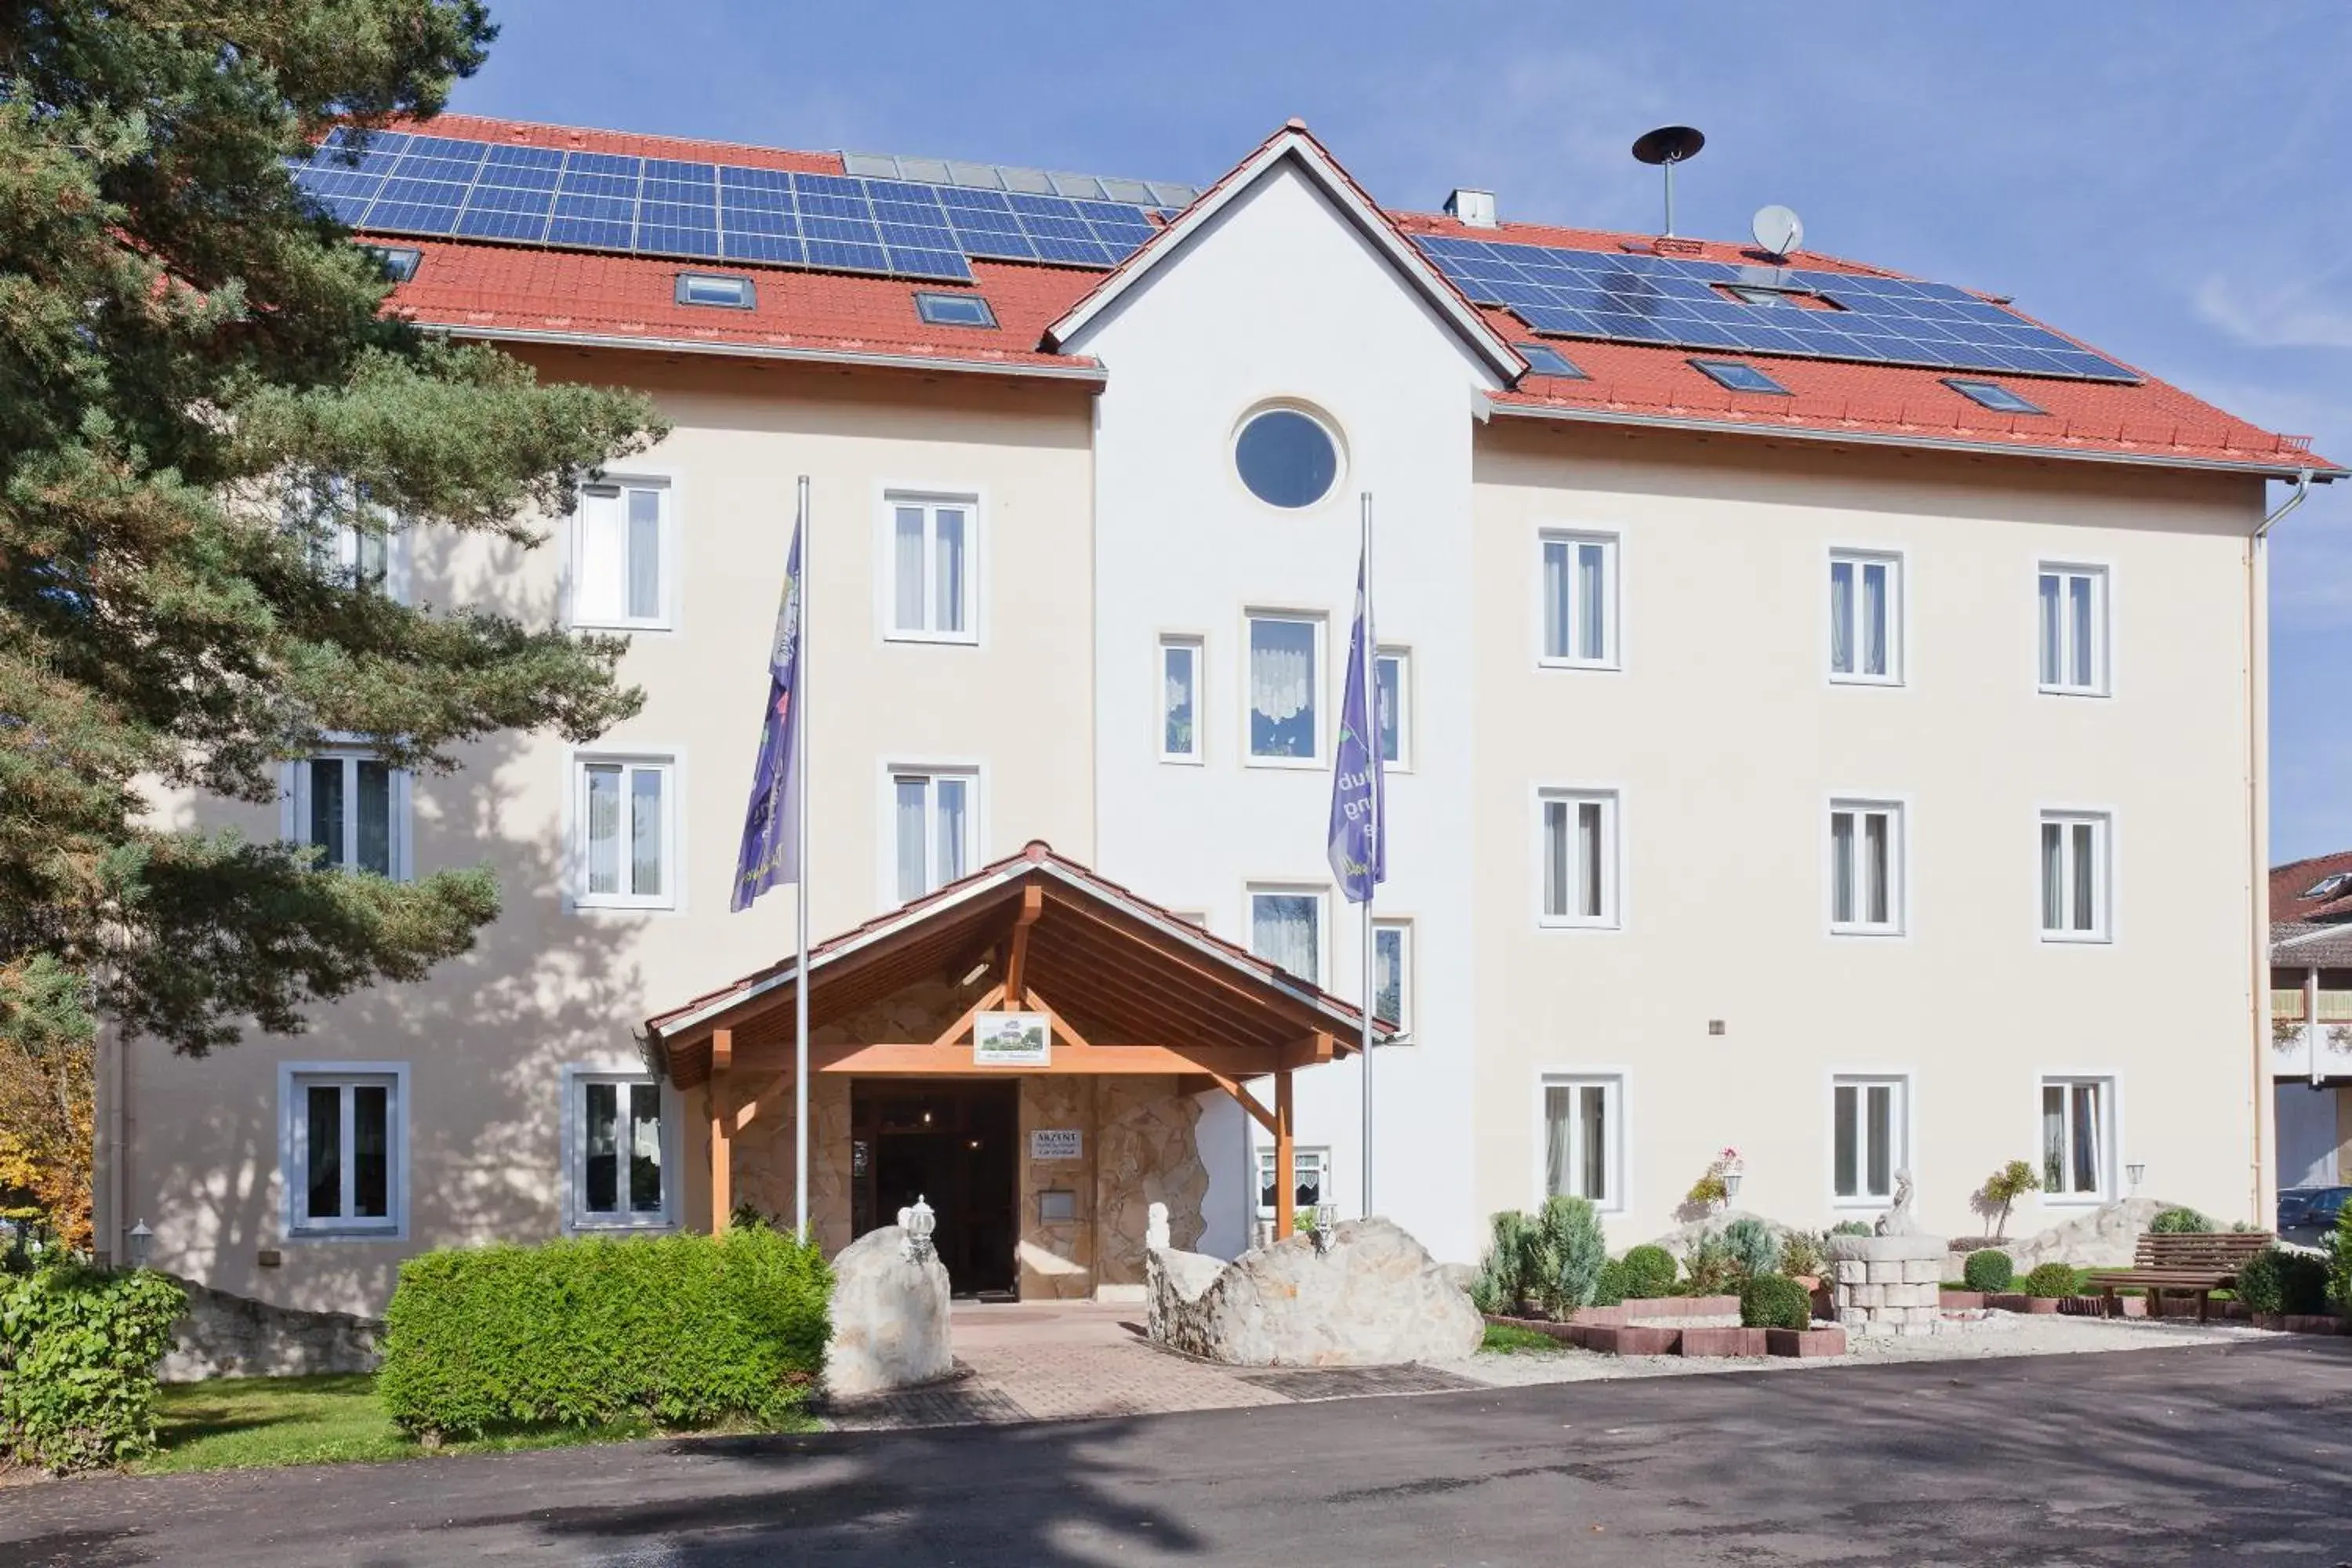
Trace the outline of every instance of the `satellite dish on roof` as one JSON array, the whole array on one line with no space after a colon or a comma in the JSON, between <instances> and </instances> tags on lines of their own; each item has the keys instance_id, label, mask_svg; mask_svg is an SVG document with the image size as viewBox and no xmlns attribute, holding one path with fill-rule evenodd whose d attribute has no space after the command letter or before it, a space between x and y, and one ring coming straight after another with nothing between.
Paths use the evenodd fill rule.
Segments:
<instances>
[{"instance_id":1,"label":"satellite dish on roof","mask_svg":"<svg viewBox=\"0 0 2352 1568\"><path fill-rule=\"evenodd\" d=\"M1646 132L1633 144L1632 153L1638 162L1664 167L1665 201L1664 237L1674 236L1673 166L1699 153L1706 139L1699 130L1686 126L1665 126Z\"/></svg>"},{"instance_id":2,"label":"satellite dish on roof","mask_svg":"<svg viewBox=\"0 0 2352 1568\"><path fill-rule=\"evenodd\" d=\"M1759 249L1774 258L1784 258L1797 249L1803 238L1803 226L1798 214L1788 206L1775 204L1760 208L1752 218L1751 231Z\"/></svg>"}]
</instances>

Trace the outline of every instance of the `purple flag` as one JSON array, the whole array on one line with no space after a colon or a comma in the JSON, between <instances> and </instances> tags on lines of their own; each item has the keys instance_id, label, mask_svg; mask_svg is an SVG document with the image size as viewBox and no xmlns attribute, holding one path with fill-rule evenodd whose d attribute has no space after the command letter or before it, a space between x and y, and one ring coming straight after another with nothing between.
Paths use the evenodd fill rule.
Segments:
<instances>
[{"instance_id":1,"label":"purple flag","mask_svg":"<svg viewBox=\"0 0 2352 1568\"><path fill-rule=\"evenodd\" d=\"M1385 833L1384 783L1379 740L1370 721L1375 705L1366 688L1368 643L1371 634L1364 564L1360 562L1356 607L1340 721L1328 840L1328 858L1349 902L1370 903L1376 885L1385 879Z\"/></svg>"},{"instance_id":2,"label":"purple flag","mask_svg":"<svg viewBox=\"0 0 2352 1568\"><path fill-rule=\"evenodd\" d=\"M742 833L731 910L740 912L771 887L799 879L801 856L795 832L801 781L793 766L798 708L794 693L801 646L801 540L804 519L796 521L770 658L771 681L754 775Z\"/></svg>"}]
</instances>

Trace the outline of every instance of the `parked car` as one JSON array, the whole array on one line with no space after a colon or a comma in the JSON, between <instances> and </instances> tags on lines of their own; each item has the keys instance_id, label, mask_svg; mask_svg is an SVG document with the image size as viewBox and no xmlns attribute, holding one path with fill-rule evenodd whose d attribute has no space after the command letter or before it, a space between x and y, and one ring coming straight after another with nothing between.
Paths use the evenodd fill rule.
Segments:
<instances>
[{"instance_id":1,"label":"parked car","mask_svg":"<svg viewBox=\"0 0 2352 1568\"><path fill-rule=\"evenodd\" d=\"M2352 1185L2289 1188L2279 1194L2277 1232L2281 1238L2309 1246L2322 1245L2334 1231L2347 1199L2352 1199Z\"/></svg>"}]
</instances>

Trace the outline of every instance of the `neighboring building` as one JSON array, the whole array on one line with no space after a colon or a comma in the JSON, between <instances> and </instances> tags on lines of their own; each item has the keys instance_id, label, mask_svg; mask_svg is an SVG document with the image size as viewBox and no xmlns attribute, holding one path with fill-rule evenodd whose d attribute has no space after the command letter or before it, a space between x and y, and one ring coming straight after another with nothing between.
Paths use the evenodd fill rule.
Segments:
<instances>
[{"instance_id":1,"label":"neighboring building","mask_svg":"<svg viewBox=\"0 0 2352 1568\"><path fill-rule=\"evenodd\" d=\"M2272 1018L2271 1056L2276 1128L2276 1183L2280 1188L2352 1184L2352 850L2277 866L2270 874Z\"/></svg>"},{"instance_id":2,"label":"neighboring building","mask_svg":"<svg viewBox=\"0 0 2352 1568\"><path fill-rule=\"evenodd\" d=\"M2231 1220L2269 1213L2263 924L2266 482L2340 477L2323 458L2045 331L1998 300L1824 256L1507 222L1466 192L1442 216L1381 212L1296 123L1205 192L971 165L782 153L458 118L305 179L412 271L394 308L566 377L646 389L676 431L592 485L536 554L417 531L388 563L387 590L630 633L645 710L592 745L501 736L450 777L399 777L354 751L290 766L281 816L186 800L184 817L288 834L390 875L489 863L507 904L470 956L320 1011L313 1032L184 1062L147 1043L123 1052L100 1234L148 1220L159 1263L226 1289L304 1307L380 1308L402 1257L440 1243L706 1224L730 1194L792 1203L772 1036L741 1024L763 1075L735 1097L726 1009L767 994L796 947L790 892L726 911L797 475L809 474L814 934L888 929L919 959L844 987L827 1061L938 1062L961 984L1003 981L1017 914L982 934L890 912L1045 839L1112 924L1258 1022L1232 1046L1288 1063L1265 1019L1328 1034L1360 990L1360 935L1324 858L1331 757L1365 493L1373 498L1390 873L1377 907L1381 1000L1402 1034L1376 1052L1375 1202L1449 1258L1475 1258L1489 1211L1587 1194L1619 1247L1660 1234L1727 1144L1745 1157L1740 1206L1818 1226L1877 1213L1907 1167L1928 1226L1971 1230L1970 1194L2008 1159L2043 1158L2052 1181L2016 1217L2030 1229L2120 1194L2127 1179ZM905 1198L859 1185L881 1145L952 1116L983 1153L1007 1130L1089 1132L1050 1221L1040 1177L985 1160L965 1171L966 1224L1017 1238L1024 1289L1124 1285L1089 1260L1131 1255L1139 1195L1171 1203L1177 1234L1230 1253L1274 1207L1272 1137L1223 1089L1174 1059L1149 1093L1024 1079L1017 1110L939 1079L858 1079L813 1097L813 1187L828 1242ZM1355 1213L1364 1173L1359 1060L1333 1049L1297 1079L1298 1200ZM997 867L947 899L1009 897ZM1243 947L1307 983L1254 978Z\"/></svg>"}]
</instances>

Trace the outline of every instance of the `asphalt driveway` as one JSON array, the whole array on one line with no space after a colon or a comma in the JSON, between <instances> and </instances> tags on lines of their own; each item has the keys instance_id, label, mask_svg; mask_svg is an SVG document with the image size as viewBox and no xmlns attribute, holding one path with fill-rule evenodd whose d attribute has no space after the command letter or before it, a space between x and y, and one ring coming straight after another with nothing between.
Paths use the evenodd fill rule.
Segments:
<instances>
[{"instance_id":1,"label":"asphalt driveway","mask_svg":"<svg viewBox=\"0 0 2352 1568\"><path fill-rule=\"evenodd\" d=\"M2113 1353L1558 1385L988 1428L629 1445L386 1465L62 1483L0 1489L0 1564L363 1565L579 1563L687 1568L731 1563L1050 1564L1152 1563L1672 1565L1887 1564L2338 1567L2352 1558L2352 1341L2280 1341Z\"/></svg>"}]
</instances>

